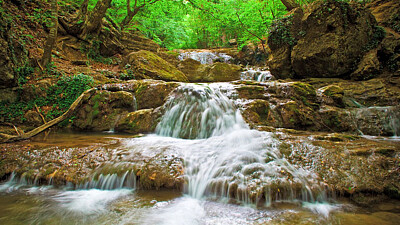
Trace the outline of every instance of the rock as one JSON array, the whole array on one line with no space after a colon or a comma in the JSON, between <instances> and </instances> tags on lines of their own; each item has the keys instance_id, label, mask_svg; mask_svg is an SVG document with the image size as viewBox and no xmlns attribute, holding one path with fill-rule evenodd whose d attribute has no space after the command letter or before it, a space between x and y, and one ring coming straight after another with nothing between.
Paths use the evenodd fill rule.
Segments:
<instances>
[{"instance_id":1,"label":"rock","mask_svg":"<svg viewBox=\"0 0 400 225\"><path fill-rule=\"evenodd\" d=\"M319 100L322 104L326 104L335 106L340 107L344 107L344 99L343 101L344 95L344 90L340 87L336 85L331 85L318 89L318 92L317 90Z\"/></svg>"},{"instance_id":2,"label":"rock","mask_svg":"<svg viewBox=\"0 0 400 225\"><path fill-rule=\"evenodd\" d=\"M249 123L252 127L265 126L270 124L272 123L267 120L272 119L273 119L270 115L270 109L269 102L265 100L258 99L251 102L247 105L246 105L245 109L242 113L243 116L247 123Z\"/></svg>"},{"instance_id":3,"label":"rock","mask_svg":"<svg viewBox=\"0 0 400 225\"><path fill-rule=\"evenodd\" d=\"M267 48L266 45L251 43L246 44L239 52L233 61L237 64L248 65L252 65L261 67L265 66L268 56L265 49Z\"/></svg>"},{"instance_id":4,"label":"rock","mask_svg":"<svg viewBox=\"0 0 400 225\"><path fill-rule=\"evenodd\" d=\"M113 129L117 121L126 114L134 110L134 99L133 94L125 91L112 92L99 90L90 99L86 99L76 114L76 117L73 121L73 127L80 130L103 131L107 131Z\"/></svg>"},{"instance_id":5,"label":"rock","mask_svg":"<svg viewBox=\"0 0 400 225\"><path fill-rule=\"evenodd\" d=\"M108 84L97 87L100 89L104 89L112 92L121 91L123 90L130 93L134 94L136 101L136 109L145 109L156 108L162 106L165 102L170 93L177 87L179 86L179 83L173 82L166 82L158 80L152 80L132 80L124 83L120 83Z\"/></svg>"},{"instance_id":6,"label":"rock","mask_svg":"<svg viewBox=\"0 0 400 225\"><path fill-rule=\"evenodd\" d=\"M8 42L0 37L0 88L4 88L17 86L16 85L16 80L14 74L14 70L13 65L8 52Z\"/></svg>"},{"instance_id":7,"label":"rock","mask_svg":"<svg viewBox=\"0 0 400 225\"><path fill-rule=\"evenodd\" d=\"M237 80L241 79L240 78L241 67L237 65L218 62L206 67L202 72L201 74L201 78L203 81L210 82L227 82Z\"/></svg>"},{"instance_id":8,"label":"rock","mask_svg":"<svg viewBox=\"0 0 400 225\"><path fill-rule=\"evenodd\" d=\"M344 77L353 72L355 64L358 64L360 58L362 58L366 49L372 49L380 42L384 35L377 27L377 23L372 14L367 10L355 4L350 5L340 1L329 0L315 2L303 9L298 8L292 12L290 16L276 23L275 23L268 39L268 43L270 48L270 58L268 64L271 69L271 73L278 78L289 78L295 75L298 77Z\"/></svg>"},{"instance_id":9,"label":"rock","mask_svg":"<svg viewBox=\"0 0 400 225\"><path fill-rule=\"evenodd\" d=\"M16 89L14 88L7 88L5 89L0 89L0 102L3 102L14 103L18 101L18 93Z\"/></svg>"},{"instance_id":10,"label":"rock","mask_svg":"<svg viewBox=\"0 0 400 225\"><path fill-rule=\"evenodd\" d=\"M153 53L145 50L140 51L131 53L124 58L121 65L123 69L125 67L129 64L134 73L136 77L144 79L152 79L159 80L172 81L187 82L188 80L186 76L180 71L172 65L160 57Z\"/></svg>"},{"instance_id":11,"label":"rock","mask_svg":"<svg viewBox=\"0 0 400 225\"><path fill-rule=\"evenodd\" d=\"M206 66L204 65L203 65L198 61L191 58L189 58L182 60L178 65L178 69L182 71L187 77L190 82L197 82L201 79L199 71L203 69L199 69Z\"/></svg>"},{"instance_id":12,"label":"rock","mask_svg":"<svg viewBox=\"0 0 400 225\"><path fill-rule=\"evenodd\" d=\"M392 73L398 71L400 68L400 34L397 33L392 30L385 28L386 34L385 38L383 40L377 53L378 54L378 58L383 66L384 66ZM399 77L400 73L396 73L398 74Z\"/></svg>"},{"instance_id":13,"label":"rock","mask_svg":"<svg viewBox=\"0 0 400 225\"><path fill-rule=\"evenodd\" d=\"M44 98L47 96L47 92L48 90L52 85L52 80L50 79L44 79L39 81L34 84L32 84L26 85L28 84L23 85L22 89L21 100L28 102L34 100L38 98Z\"/></svg>"},{"instance_id":14,"label":"rock","mask_svg":"<svg viewBox=\"0 0 400 225\"><path fill-rule=\"evenodd\" d=\"M378 59L377 51L378 50L374 49L364 55L356 70L349 76L354 80L367 80L375 77L380 71L380 63Z\"/></svg>"},{"instance_id":15,"label":"rock","mask_svg":"<svg viewBox=\"0 0 400 225\"><path fill-rule=\"evenodd\" d=\"M39 113L35 111L31 110L29 110L24 114L24 118L26 119L25 123L34 127L38 127L43 124L44 124L44 122L41 117Z\"/></svg>"},{"instance_id":16,"label":"rock","mask_svg":"<svg viewBox=\"0 0 400 225\"><path fill-rule=\"evenodd\" d=\"M400 33L400 16L399 18L400 12L400 2L396 0L374 0L367 4L367 9L368 7L371 11L371 12L375 17L378 23L382 26L388 27L394 30L399 33Z\"/></svg>"},{"instance_id":17,"label":"rock","mask_svg":"<svg viewBox=\"0 0 400 225\"><path fill-rule=\"evenodd\" d=\"M399 80L393 78L389 79L381 78L375 78L365 81L353 81L340 79L328 78L312 78L307 80L307 82L317 88L321 88L326 86L333 85L340 87L344 92L344 97L343 99L346 106L348 107L391 106L395 106L400 104L400 95L397 94L400 92L400 86L396 84L398 84Z\"/></svg>"},{"instance_id":18,"label":"rock","mask_svg":"<svg viewBox=\"0 0 400 225\"><path fill-rule=\"evenodd\" d=\"M156 108L162 106L165 102L170 93L180 84L172 82L160 82L149 80L141 80L135 82L134 93L136 100L138 109L145 109Z\"/></svg>"},{"instance_id":19,"label":"rock","mask_svg":"<svg viewBox=\"0 0 400 225\"><path fill-rule=\"evenodd\" d=\"M232 46L236 46L237 44L237 40L235 39L230 39L228 42L229 45Z\"/></svg>"},{"instance_id":20,"label":"rock","mask_svg":"<svg viewBox=\"0 0 400 225\"><path fill-rule=\"evenodd\" d=\"M152 109L145 109L133 112L127 114L119 120L115 128L116 131L120 131L134 134L145 133L150 133L154 131L157 124L157 114L153 112L155 111Z\"/></svg>"},{"instance_id":21,"label":"rock","mask_svg":"<svg viewBox=\"0 0 400 225\"><path fill-rule=\"evenodd\" d=\"M224 63L220 62L217 62L213 64L203 64L193 59L189 58L180 62L178 66L179 69L186 74L190 82L225 82L232 81L240 79L240 73L242 69L241 67L237 65Z\"/></svg>"}]
</instances>

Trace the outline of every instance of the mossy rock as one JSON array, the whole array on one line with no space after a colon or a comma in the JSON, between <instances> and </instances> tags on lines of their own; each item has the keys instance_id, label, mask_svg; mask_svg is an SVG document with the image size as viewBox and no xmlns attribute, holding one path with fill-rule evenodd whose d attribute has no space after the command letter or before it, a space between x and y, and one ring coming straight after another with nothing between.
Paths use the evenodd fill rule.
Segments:
<instances>
[{"instance_id":1,"label":"mossy rock","mask_svg":"<svg viewBox=\"0 0 400 225\"><path fill-rule=\"evenodd\" d=\"M139 80L134 83L132 91L134 91L135 96L137 105L137 109L145 109L156 108L162 106L165 102L170 93L177 87L179 86L179 83L173 82L162 82L150 80Z\"/></svg>"},{"instance_id":2,"label":"mossy rock","mask_svg":"<svg viewBox=\"0 0 400 225\"><path fill-rule=\"evenodd\" d=\"M124 58L121 65L124 69L129 63L129 68L133 70L136 76L145 79L150 79L170 81L189 82L186 76L174 66L157 55L151 52L144 50L140 51L131 53Z\"/></svg>"},{"instance_id":3,"label":"mossy rock","mask_svg":"<svg viewBox=\"0 0 400 225\"><path fill-rule=\"evenodd\" d=\"M123 132L125 132L133 134L146 133L150 133L154 131L156 123L156 114L155 114L153 109L142 109L144 110L140 110L133 112L127 114L127 115L120 119L115 128L115 130Z\"/></svg>"},{"instance_id":4,"label":"mossy rock","mask_svg":"<svg viewBox=\"0 0 400 225\"><path fill-rule=\"evenodd\" d=\"M73 121L73 127L80 130L105 131L112 129L119 117L124 115L131 111L133 111L135 107L134 102L134 96L129 92L124 91L112 92L107 91L103 90L98 90L91 98L85 99L83 104L75 115L75 119Z\"/></svg>"},{"instance_id":5,"label":"mossy rock","mask_svg":"<svg viewBox=\"0 0 400 225\"><path fill-rule=\"evenodd\" d=\"M335 106L339 107L343 107L345 106L344 101L344 90L340 87L336 85L328 85L328 86L318 89L318 93L320 98L321 103Z\"/></svg>"},{"instance_id":6,"label":"mossy rock","mask_svg":"<svg viewBox=\"0 0 400 225\"><path fill-rule=\"evenodd\" d=\"M252 85L240 85L235 88L238 93L240 98L247 99L268 99L267 93L267 89L266 88L262 86Z\"/></svg>"},{"instance_id":7,"label":"mossy rock","mask_svg":"<svg viewBox=\"0 0 400 225\"><path fill-rule=\"evenodd\" d=\"M226 63L218 62L209 65L207 64L202 64L196 60L190 59L185 59L180 63L178 67L185 73L188 78L190 82L227 82L231 81L240 80L240 73L242 70L241 66Z\"/></svg>"}]
</instances>

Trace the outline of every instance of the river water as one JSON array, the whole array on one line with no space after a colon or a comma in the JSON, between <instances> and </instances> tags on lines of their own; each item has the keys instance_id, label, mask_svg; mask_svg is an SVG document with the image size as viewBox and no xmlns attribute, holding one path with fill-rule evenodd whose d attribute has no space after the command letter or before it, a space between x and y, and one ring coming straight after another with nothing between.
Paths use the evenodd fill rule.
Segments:
<instances>
[{"instance_id":1,"label":"river water","mask_svg":"<svg viewBox=\"0 0 400 225\"><path fill-rule=\"evenodd\" d=\"M137 189L137 176L128 170L124 173L101 175L89 182L76 186L68 185L61 187L33 185L21 178L11 176L9 180L0 186L0 224L396 224L400 219L399 202L390 202L371 208L359 208L341 199L329 195L324 184L319 181L317 175L307 169L291 164L278 149L281 143L272 133L251 130L244 121L239 111L221 88L215 85L185 84L177 88L165 104L164 115L158 125L155 134L150 134L137 138L108 134L101 134L79 139L83 145L94 146L98 143L106 143L116 139L118 143L112 145L114 154L124 156L107 163L115 166L140 154L141 156L150 158L162 154L165 159L181 158L184 163L183 174L185 182L182 192L169 190L147 191ZM65 135L59 134L40 141L42 148L67 145L78 141ZM225 86L224 90L231 89ZM70 148L79 148L79 145Z\"/></svg>"}]
</instances>

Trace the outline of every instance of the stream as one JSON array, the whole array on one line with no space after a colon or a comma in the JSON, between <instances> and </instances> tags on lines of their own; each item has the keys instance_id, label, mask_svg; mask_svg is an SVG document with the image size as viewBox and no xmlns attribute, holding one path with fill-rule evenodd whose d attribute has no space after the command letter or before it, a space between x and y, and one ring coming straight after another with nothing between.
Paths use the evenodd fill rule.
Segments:
<instances>
[{"instance_id":1,"label":"stream","mask_svg":"<svg viewBox=\"0 0 400 225\"><path fill-rule=\"evenodd\" d=\"M184 84L177 88L166 103L164 115L157 126L155 133L135 138L125 135L109 133L93 134L53 134L46 137L40 136L32 140L31 144L39 151L53 147L71 149L104 147L112 155L109 161L99 166L119 168L139 156L144 158L161 157L170 162L169 167L175 167L175 158L181 158L184 163L183 174L184 184L183 191L160 190L156 191L147 191L137 188L137 176L127 168L123 173L96 173L90 181L77 186L71 185L59 186L51 185L36 185L30 181L11 175L8 181L0 185L0 224L7 224L395 224L400 220L399 202L389 201L372 208L361 208L353 205L345 200L330 195L314 173L297 165L291 164L279 150L281 141L275 137L274 133L251 130L244 121L239 111L228 97L230 88L228 84Z\"/></svg>"},{"instance_id":2,"label":"stream","mask_svg":"<svg viewBox=\"0 0 400 225\"><path fill-rule=\"evenodd\" d=\"M46 184L39 180L31 180L11 174L8 180L0 184L0 224L167 224L176 225L219 224L397 224L400 219L400 201L389 200L371 207L361 207L350 203L348 199L339 197L329 191L329 189L309 167L291 163L287 155L282 153L283 146L287 146L277 133L253 130L245 123L240 111L233 101L235 93L230 83L214 83L212 84L182 84L173 91L163 108L163 115L153 134L149 134L137 137L110 132L100 133L53 133L40 135L28 142L31 153L40 156L49 151L54 151L72 158L75 152L84 152L79 157L88 161L88 167L92 170L86 182L76 185L70 182L65 185L58 185L50 182ZM146 183L141 179L146 176L152 183L162 182L171 183L171 187L175 186L175 182L158 176L163 173L182 181L181 188L152 188L158 190L145 190ZM273 78L268 71L250 68L241 74L243 80L249 79L264 82ZM208 52L195 55L186 52L182 57L191 57L204 63L211 63L217 56L228 62L230 58L226 55L212 56ZM312 148L316 147L301 138L300 145ZM135 173L135 162L141 164L142 169ZM14 148L23 148L23 143L10 146ZM399 140L395 139L380 140L387 143ZM146 175L144 168L153 171ZM398 128L398 121L390 125Z\"/></svg>"}]
</instances>

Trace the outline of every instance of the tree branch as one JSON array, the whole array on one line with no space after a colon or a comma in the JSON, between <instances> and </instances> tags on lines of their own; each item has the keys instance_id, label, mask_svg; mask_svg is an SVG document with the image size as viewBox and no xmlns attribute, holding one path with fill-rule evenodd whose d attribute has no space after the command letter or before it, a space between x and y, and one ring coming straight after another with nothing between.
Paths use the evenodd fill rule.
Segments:
<instances>
[{"instance_id":1,"label":"tree branch","mask_svg":"<svg viewBox=\"0 0 400 225\"><path fill-rule=\"evenodd\" d=\"M65 113L58 117L28 132L17 136L0 133L0 137L4 138L0 142L3 143L14 142L28 139L35 136L40 133L49 128L69 118L79 107L82 103L86 95L89 95L89 97L96 91L95 87L90 89L84 92L74 101L70 107Z\"/></svg>"}]
</instances>

